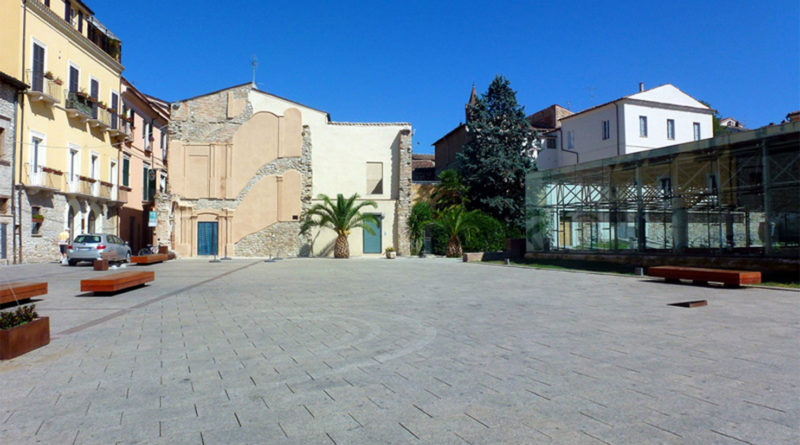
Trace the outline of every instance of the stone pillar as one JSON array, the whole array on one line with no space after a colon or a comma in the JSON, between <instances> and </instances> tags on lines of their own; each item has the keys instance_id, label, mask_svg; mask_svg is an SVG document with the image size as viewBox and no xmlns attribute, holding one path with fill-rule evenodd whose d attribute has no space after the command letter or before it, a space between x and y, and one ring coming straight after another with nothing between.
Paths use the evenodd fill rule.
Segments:
<instances>
[{"instance_id":1,"label":"stone pillar","mask_svg":"<svg viewBox=\"0 0 800 445\"><path fill-rule=\"evenodd\" d=\"M396 215L395 220L395 246L398 255L410 255L410 239L408 226L408 222L412 205L412 137L410 129L404 129L400 131L399 151L398 162L399 160L398 194L395 211Z\"/></svg>"}]
</instances>

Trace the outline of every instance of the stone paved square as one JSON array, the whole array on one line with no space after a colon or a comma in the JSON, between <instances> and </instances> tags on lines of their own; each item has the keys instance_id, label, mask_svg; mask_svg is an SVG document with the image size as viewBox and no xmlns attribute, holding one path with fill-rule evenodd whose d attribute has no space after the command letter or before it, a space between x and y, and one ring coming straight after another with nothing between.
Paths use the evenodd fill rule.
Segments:
<instances>
[{"instance_id":1,"label":"stone paved square","mask_svg":"<svg viewBox=\"0 0 800 445\"><path fill-rule=\"evenodd\" d=\"M751 288L732 290L711 287L677 286L642 278L461 263L453 260L400 258L396 260L360 259L233 260L215 264L202 260L180 260L138 269L157 271L154 284L110 297L87 296L79 291L79 279L103 274L87 267L69 268L53 264L4 267L3 280L47 279L51 292L36 303L40 314L51 317L51 345L0 364L0 443L104 444L113 443L227 444L254 443L544 443L577 444L711 443L792 444L800 441L800 292ZM691 309L672 307L667 303L707 298L709 306Z\"/></svg>"}]
</instances>

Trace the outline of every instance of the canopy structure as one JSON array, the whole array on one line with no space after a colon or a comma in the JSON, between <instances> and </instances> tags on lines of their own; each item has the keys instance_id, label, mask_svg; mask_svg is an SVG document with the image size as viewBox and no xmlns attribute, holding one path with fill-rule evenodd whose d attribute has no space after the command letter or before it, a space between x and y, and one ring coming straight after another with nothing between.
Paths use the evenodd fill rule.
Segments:
<instances>
[{"instance_id":1,"label":"canopy structure","mask_svg":"<svg viewBox=\"0 0 800 445\"><path fill-rule=\"evenodd\" d=\"M554 169L532 172L526 177L527 250L534 251L686 254L771 256L797 258L800 251L800 122L791 122L745 132Z\"/></svg>"}]
</instances>

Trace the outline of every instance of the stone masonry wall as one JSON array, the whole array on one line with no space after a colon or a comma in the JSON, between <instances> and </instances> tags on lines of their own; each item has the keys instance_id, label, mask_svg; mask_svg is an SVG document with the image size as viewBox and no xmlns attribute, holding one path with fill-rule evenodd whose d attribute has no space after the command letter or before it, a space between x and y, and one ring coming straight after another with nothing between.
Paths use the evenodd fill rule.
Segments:
<instances>
[{"instance_id":1,"label":"stone masonry wall","mask_svg":"<svg viewBox=\"0 0 800 445\"><path fill-rule=\"evenodd\" d=\"M12 160L15 143L15 96L17 92L15 88L5 83L0 80L0 128L2 132L0 139L0 196L11 196L12 172ZM0 262L9 262L13 260L13 224L10 201L8 202L4 211L0 210L0 226L0 230L6 230L6 243L4 250L0 245L0 253L5 250L6 258L0 258Z\"/></svg>"},{"instance_id":2,"label":"stone masonry wall","mask_svg":"<svg viewBox=\"0 0 800 445\"><path fill-rule=\"evenodd\" d=\"M169 133L170 139L185 142L229 142L238 128L252 116L252 106L247 99L252 86L248 84L243 86L176 103L172 105ZM239 115L228 118L228 92L232 93L232 99L245 101L247 105Z\"/></svg>"},{"instance_id":3,"label":"stone masonry wall","mask_svg":"<svg viewBox=\"0 0 800 445\"><path fill-rule=\"evenodd\" d=\"M399 152L399 167L398 198L396 202L396 222L395 227L397 243L396 249L398 255L410 255L410 238L408 224L412 203L412 136L410 130L402 130L400 134Z\"/></svg>"}]
</instances>

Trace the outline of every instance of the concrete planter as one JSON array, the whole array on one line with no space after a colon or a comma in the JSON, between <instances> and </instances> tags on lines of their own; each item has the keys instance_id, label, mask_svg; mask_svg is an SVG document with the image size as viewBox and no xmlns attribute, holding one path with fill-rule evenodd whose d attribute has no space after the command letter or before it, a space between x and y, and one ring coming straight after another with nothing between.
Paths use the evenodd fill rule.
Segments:
<instances>
[{"instance_id":1,"label":"concrete planter","mask_svg":"<svg viewBox=\"0 0 800 445\"><path fill-rule=\"evenodd\" d=\"M386 258L388 259L392 259L396 258L396 251L387 251L386 254Z\"/></svg>"},{"instance_id":2,"label":"concrete planter","mask_svg":"<svg viewBox=\"0 0 800 445\"><path fill-rule=\"evenodd\" d=\"M4 360L11 359L43 346L49 344L50 340L50 332L49 317L40 317L30 322L10 329L0 330L0 360Z\"/></svg>"}]
</instances>

